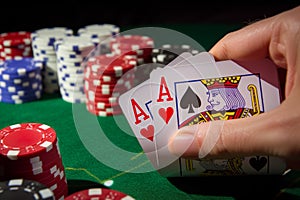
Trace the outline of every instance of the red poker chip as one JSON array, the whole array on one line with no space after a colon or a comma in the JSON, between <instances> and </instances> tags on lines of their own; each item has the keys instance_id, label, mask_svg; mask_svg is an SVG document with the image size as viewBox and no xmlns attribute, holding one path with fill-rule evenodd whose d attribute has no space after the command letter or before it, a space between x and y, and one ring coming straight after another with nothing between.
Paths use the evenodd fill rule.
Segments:
<instances>
[{"instance_id":1,"label":"red poker chip","mask_svg":"<svg viewBox=\"0 0 300 200\"><path fill-rule=\"evenodd\" d=\"M117 78L113 78L106 76L102 76L98 77L91 75L93 76L87 77L89 78L85 77L84 78L85 83L86 81L92 83L94 85L98 85L102 84L109 85L121 85L127 83L125 82L134 83L134 75L126 76L122 77L118 79Z\"/></svg>"},{"instance_id":2,"label":"red poker chip","mask_svg":"<svg viewBox=\"0 0 300 200\"><path fill-rule=\"evenodd\" d=\"M86 106L88 110L96 111L98 112L102 111L109 112L117 112L122 111L119 105L118 104L116 105L108 105L106 106L101 103L87 103Z\"/></svg>"},{"instance_id":3,"label":"red poker chip","mask_svg":"<svg viewBox=\"0 0 300 200\"><path fill-rule=\"evenodd\" d=\"M130 50L134 50L148 48L153 48L154 46L154 40L151 38L147 36L139 35L121 35L111 40L110 45L111 49L117 48L122 49Z\"/></svg>"},{"instance_id":4,"label":"red poker chip","mask_svg":"<svg viewBox=\"0 0 300 200\"><path fill-rule=\"evenodd\" d=\"M122 111L113 111L115 112L103 111L91 110L87 109L89 112L97 116L106 117L108 116L119 115L123 113Z\"/></svg>"},{"instance_id":5,"label":"red poker chip","mask_svg":"<svg viewBox=\"0 0 300 200\"><path fill-rule=\"evenodd\" d=\"M133 81L126 81L121 84L122 83L114 84L101 84L100 82L96 81L85 81L84 84L84 88L87 90L93 91L97 92L98 91L102 93L103 92L110 91L108 92L117 91L121 91L131 89L133 86Z\"/></svg>"},{"instance_id":6,"label":"red poker chip","mask_svg":"<svg viewBox=\"0 0 300 200\"><path fill-rule=\"evenodd\" d=\"M131 50L114 48L113 47L112 52L118 55L122 55L123 56L127 55L134 56L138 59L148 60L151 56L152 59L152 54L153 48L147 48L135 50Z\"/></svg>"},{"instance_id":7,"label":"red poker chip","mask_svg":"<svg viewBox=\"0 0 300 200\"><path fill-rule=\"evenodd\" d=\"M102 200L109 199L120 200L124 199L129 200L133 200L135 199L131 196L124 193L120 191L110 189L106 188L89 188L91 189L82 190L74 193L66 197L65 200L75 200L73 199L88 200L97 199Z\"/></svg>"},{"instance_id":8,"label":"red poker chip","mask_svg":"<svg viewBox=\"0 0 300 200\"><path fill-rule=\"evenodd\" d=\"M88 94L89 99L88 97L89 100L94 99L106 99L119 98L122 93L123 95L123 92L114 92L111 94L105 94L95 93L94 91L85 91L86 96L87 96L87 92L88 92L89 96ZM91 93L94 93L94 97L92 98L89 97L92 96Z\"/></svg>"},{"instance_id":9,"label":"red poker chip","mask_svg":"<svg viewBox=\"0 0 300 200\"><path fill-rule=\"evenodd\" d=\"M91 91L95 93L95 96L104 95L113 95L115 93L120 93L120 94L125 92L129 90L130 88L131 87L122 86L118 86L114 88L102 88L101 86L95 87L96 86L92 86L88 85L90 86L85 85L85 89L89 94L89 91Z\"/></svg>"},{"instance_id":10,"label":"red poker chip","mask_svg":"<svg viewBox=\"0 0 300 200\"><path fill-rule=\"evenodd\" d=\"M97 111L101 112L99 111L112 112L117 112L122 111L119 105L112 106L102 107L103 106L96 104L98 103L92 104L94 103L88 103L87 105L86 103L86 108L89 110Z\"/></svg>"},{"instance_id":11,"label":"red poker chip","mask_svg":"<svg viewBox=\"0 0 300 200\"><path fill-rule=\"evenodd\" d=\"M137 65L137 61L135 57L129 56L122 56L110 53L106 54L103 54L96 56L90 58L86 63L86 67L90 68L91 72L91 73L95 73L100 75L105 74L114 75L117 77L119 77L129 70L133 68Z\"/></svg>"},{"instance_id":12,"label":"red poker chip","mask_svg":"<svg viewBox=\"0 0 300 200\"><path fill-rule=\"evenodd\" d=\"M23 58L23 56L3 56L5 57L1 56L0 55L0 59L3 60L10 60L15 59L19 60Z\"/></svg>"},{"instance_id":13,"label":"red poker chip","mask_svg":"<svg viewBox=\"0 0 300 200\"><path fill-rule=\"evenodd\" d=\"M20 124L15 124L7 127L0 130L0 156L5 156L12 160L16 160L23 157L32 157L43 152L47 152L50 148L51 149L56 140L56 133L54 129L49 126L45 124L37 123L24 123Z\"/></svg>"},{"instance_id":14,"label":"red poker chip","mask_svg":"<svg viewBox=\"0 0 300 200\"><path fill-rule=\"evenodd\" d=\"M51 186L48 186L48 187L53 189L53 193L54 193L57 200L61 200L68 196L68 188L66 176L64 179Z\"/></svg>"},{"instance_id":15,"label":"red poker chip","mask_svg":"<svg viewBox=\"0 0 300 200\"><path fill-rule=\"evenodd\" d=\"M9 173L11 170L12 172L17 170L20 171L28 171L41 167L43 167L43 169L47 169L44 167L47 167L53 164L57 164L57 163L61 162L61 157L58 153L53 151L53 152L46 156L47 155L40 155L42 156L37 155L37 156L26 159L11 160L7 159L5 160L1 160L1 162L0 166L4 167L2 168ZM19 167L22 166L21 168Z\"/></svg>"},{"instance_id":16,"label":"red poker chip","mask_svg":"<svg viewBox=\"0 0 300 200\"><path fill-rule=\"evenodd\" d=\"M12 160L5 156L0 156L0 160L2 163L0 163L0 167L1 166L3 162L4 167L5 166L12 167L19 167L19 165L24 165L21 167L27 167L27 164L31 165L31 163L35 163L41 160L47 163L53 161L54 159L61 158L61 156L58 145L58 140L56 139L51 149L49 148L50 150L37 154L30 156L25 157L21 157L16 160Z\"/></svg>"},{"instance_id":17,"label":"red poker chip","mask_svg":"<svg viewBox=\"0 0 300 200\"><path fill-rule=\"evenodd\" d=\"M88 102L95 102L93 101L98 102L100 102L110 104L117 104L119 99L119 97L111 97L103 98L96 96L94 96L93 100L88 99L88 97L86 94Z\"/></svg>"},{"instance_id":18,"label":"red poker chip","mask_svg":"<svg viewBox=\"0 0 300 200\"><path fill-rule=\"evenodd\" d=\"M30 37L31 33L29 32L23 31L20 31L16 32L9 32L0 34L0 44L5 47L17 46L22 45L30 45L31 43L31 39Z\"/></svg>"},{"instance_id":19,"label":"red poker chip","mask_svg":"<svg viewBox=\"0 0 300 200\"><path fill-rule=\"evenodd\" d=\"M96 99L93 101L87 100L86 104L89 106L99 109L103 109L113 107L119 106L118 102L116 102L112 103L99 101L100 100Z\"/></svg>"},{"instance_id":20,"label":"red poker chip","mask_svg":"<svg viewBox=\"0 0 300 200\"><path fill-rule=\"evenodd\" d=\"M33 57L33 54L30 52L14 52L8 53L4 52L0 52L0 56L3 57L13 57L17 56L28 57Z\"/></svg>"},{"instance_id":21,"label":"red poker chip","mask_svg":"<svg viewBox=\"0 0 300 200\"><path fill-rule=\"evenodd\" d=\"M45 166L41 165L41 166L35 168L28 171L22 171L22 169L8 171L9 169L4 171L6 179L7 178L12 178L10 177L16 178L21 177L32 180L36 180L40 182L44 182L46 183L51 181L57 177L60 173L60 172L64 170L63 166L61 162L56 162L58 163L53 163L50 165ZM46 162L42 163L45 164L45 163Z\"/></svg>"},{"instance_id":22,"label":"red poker chip","mask_svg":"<svg viewBox=\"0 0 300 200\"><path fill-rule=\"evenodd\" d=\"M0 52L2 52L6 54L17 54L19 55L33 53L31 47L27 47L23 49L16 48L12 47L2 47L4 48L0 48Z\"/></svg>"},{"instance_id":23,"label":"red poker chip","mask_svg":"<svg viewBox=\"0 0 300 200\"><path fill-rule=\"evenodd\" d=\"M84 78L86 79L99 80L103 82L109 82L116 83L121 79L131 79L135 77L135 73L137 69L137 66L135 66L129 70L128 70L124 73L120 76L119 74L110 74L99 70L98 72L97 69L95 73L95 70L94 72L91 66L86 66L84 70Z\"/></svg>"}]
</instances>

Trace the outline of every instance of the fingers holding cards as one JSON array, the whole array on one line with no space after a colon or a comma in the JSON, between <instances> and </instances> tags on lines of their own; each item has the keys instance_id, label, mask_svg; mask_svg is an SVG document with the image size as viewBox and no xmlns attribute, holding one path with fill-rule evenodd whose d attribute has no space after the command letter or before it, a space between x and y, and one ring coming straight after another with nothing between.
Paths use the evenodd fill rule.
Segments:
<instances>
[{"instance_id":1,"label":"fingers holding cards","mask_svg":"<svg viewBox=\"0 0 300 200\"><path fill-rule=\"evenodd\" d=\"M219 131L208 131L203 141L203 145L210 141L209 145L204 145L203 149L199 148L199 160L184 159L171 153L168 148L169 139L177 130L183 127L219 120L223 121L254 116L269 111L280 104L280 95L278 79L275 66L265 60L241 64L229 60L216 62L208 52L202 52L195 55L188 53L183 53L166 66L154 69L150 74L149 79L121 96L120 103L122 109L135 134L144 150L157 170L163 170L169 176L229 175L260 174L282 174L286 168L284 160L274 157L262 155L255 155L247 157L236 157L229 159L205 159L205 157L214 146L219 138ZM186 142L186 150L192 144L193 140Z\"/></svg>"}]
</instances>

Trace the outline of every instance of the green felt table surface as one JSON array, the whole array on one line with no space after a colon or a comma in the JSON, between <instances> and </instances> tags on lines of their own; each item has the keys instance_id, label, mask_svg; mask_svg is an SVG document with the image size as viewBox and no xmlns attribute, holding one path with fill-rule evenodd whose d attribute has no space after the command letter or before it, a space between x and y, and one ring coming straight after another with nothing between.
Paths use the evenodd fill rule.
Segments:
<instances>
[{"instance_id":1,"label":"green felt table surface","mask_svg":"<svg viewBox=\"0 0 300 200\"><path fill-rule=\"evenodd\" d=\"M300 199L300 172L292 171L283 176L261 176L227 177L211 177L167 178L162 176L152 168L137 140L134 136L124 116L120 115L109 117L97 117L86 111L84 104L72 104L62 100L60 96L47 94L37 101L17 105L0 103L0 128L17 123L36 122L47 124L56 130L65 171L69 186L69 193L92 187L108 187L128 194L136 199L148 200L157 199L242 199L261 197L265 199ZM237 29L244 25L206 24L186 24L184 25L171 25L167 27L188 35L196 40L208 50L215 42L228 32ZM113 181L111 186L104 186L109 180Z\"/></svg>"}]
</instances>

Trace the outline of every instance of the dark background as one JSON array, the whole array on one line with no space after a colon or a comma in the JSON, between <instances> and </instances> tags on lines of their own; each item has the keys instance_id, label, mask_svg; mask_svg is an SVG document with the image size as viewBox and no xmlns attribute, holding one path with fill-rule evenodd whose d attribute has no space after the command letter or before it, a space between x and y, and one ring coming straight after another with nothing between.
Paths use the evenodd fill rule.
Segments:
<instances>
[{"instance_id":1,"label":"dark background","mask_svg":"<svg viewBox=\"0 0 300 200\"><path fill-rule=\"evenodd\" d=\"M245 24L261 19L272 16L278 13L296 6L300 5L300 1L279 0L267 1L213 1L209 0L203 1L193 1L187 0L167 1L159 0L147 1L143 0L135 1L115 1L109 0L101 1L97 0L93 1L79 0L76 2L50 1L52 2L43 1L40 3L27 1L23 2L7 2L6 5L1 5L0 24L0 32L18 31L20 30L33 31L37 29L49 27L64 26L76 30L81 27L89 24L102 23L108 23L115 24L121 27L152 25L164 25L186 23L217 23L230 24L232 23Z\"/></svg>"}]
</instances>

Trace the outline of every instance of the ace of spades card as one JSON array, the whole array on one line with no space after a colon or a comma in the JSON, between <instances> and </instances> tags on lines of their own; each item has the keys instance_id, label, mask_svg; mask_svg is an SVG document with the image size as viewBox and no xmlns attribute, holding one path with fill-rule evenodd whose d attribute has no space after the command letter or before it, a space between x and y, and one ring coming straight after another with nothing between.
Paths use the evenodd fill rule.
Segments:
<instances>
[{"instance_id":1,"label":"ace of spades card","mask_svg":"<svg viewBox=\"0 0 300 200\"><path fill-rule=\"evenodd\" d=\"M232 61L223 61L214 63L208 62L204 63L196 60L192 61L191 56L188 62L181 63L175 67L160 69L152 72L150 78L151 82L152 100L152 106L151 110L156 128L155 141L158 159L157 166L159 166L161 173L167 176L188 176L211 175L233 175L256 174L280 174L284 172L285 168L285 163L282 159L275 157L260 155L245 157L237 157L229 159L206 159L192 160L179 158L175 159L168 150L167 145L169 137L178 129L185 126L216 120L228 120L254 116L272 109L276 107L280 104L280 95L279 86L276 68L269 60L254 61L249 63L236 63Z\"/></svg>"}]
</instances>

